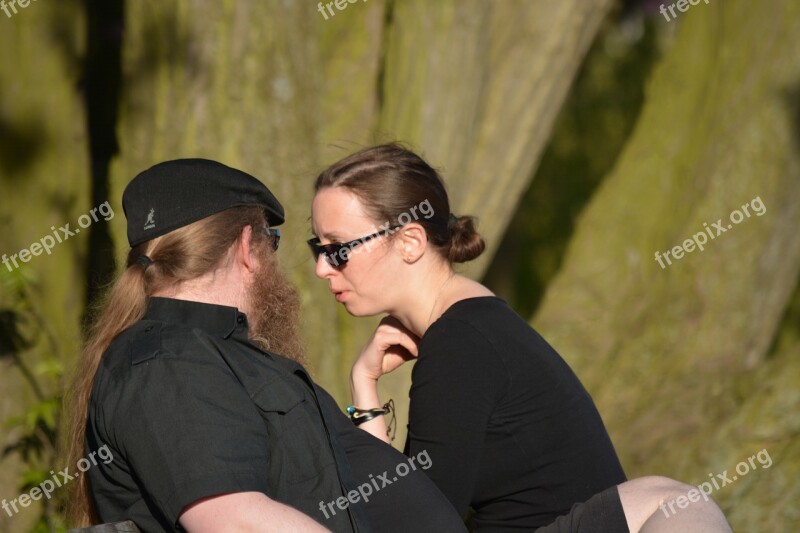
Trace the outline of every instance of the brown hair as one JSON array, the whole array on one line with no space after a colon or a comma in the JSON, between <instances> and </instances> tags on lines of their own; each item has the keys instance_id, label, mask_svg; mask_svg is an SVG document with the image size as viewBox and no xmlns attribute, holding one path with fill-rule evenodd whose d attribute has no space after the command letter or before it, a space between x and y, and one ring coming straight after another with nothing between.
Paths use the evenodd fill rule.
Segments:
<instances>
[{"instance_id":1,"label":"brown hair","mask_svg":"<svg viewBox=\"0 0 800 533\"><path fill-rule=\"evenodd\" d=\"M85 440L89 403L96 373L105 352L115 338L143 317L149 297L155 292L198 277L217 268L231 245L239 239L243 229L248 225L254 228L263 227L267 224L263 208L255 206L231 208L136 246L128 254L127 265L110 288L97 310L82 354L77 363L66 400L65 410L67 441L65 445L68 464L76 464L86 453ZM100 521L91 497L88 476L82 476L70 484L67 500L67 522L73 527L84 527ZM267 238L261 231L253 231L254 245L267 248ZM153 262L148 268L138 260L141 255L147 255Z\"/></svg>"},{"instance_id":2,"label":"brown hair","mask_svg":"<svg viewBox=\"0 0 800 533\"><path fill-rule=\"evenodd\" d=\"M433 213L430 217L415 217L415 221L425 229L428 239L449 263L459 263L469 261L479 256L485 248L484 240L476 230L474 216L451 216L449 201L444 183L437 171L415 153L395 142L367 148L347 156L324 170L315 181L315 193L326 187L343 187L357 195L372 218L377 222L387 221L393 225L401 222L400 217L405 213L407 218L420 205L428 202Z\"/></svg>"}]
</instances>

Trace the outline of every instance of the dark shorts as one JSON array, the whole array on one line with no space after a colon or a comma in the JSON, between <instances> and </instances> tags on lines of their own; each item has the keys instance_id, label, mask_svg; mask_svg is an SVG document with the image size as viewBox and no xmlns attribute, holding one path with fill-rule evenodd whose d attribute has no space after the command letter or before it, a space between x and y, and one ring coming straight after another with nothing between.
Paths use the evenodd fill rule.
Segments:
<instances>
[{"instance_id":1,"label":"dark shorts","mask_svg":"<svg viewBox=\"0 0 800 533\"><path fill-rule=\"evenodd\" d=\"M569 513L559 517L550 525L536 529L534 533L630 533L621 503L617 486L613 486L593 496L585 502L573 505Z\"/></svg>"}]
</instances>

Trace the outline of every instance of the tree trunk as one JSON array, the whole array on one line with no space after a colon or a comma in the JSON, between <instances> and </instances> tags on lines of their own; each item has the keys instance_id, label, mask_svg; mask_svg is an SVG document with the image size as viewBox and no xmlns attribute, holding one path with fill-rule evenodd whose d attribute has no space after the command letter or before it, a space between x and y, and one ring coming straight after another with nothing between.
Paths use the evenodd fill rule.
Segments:
<instances>
[{"instance_id":1,"label":"tree trunk","mask_svg":"<svg viewBox=\"0 0 800 533\"><path fill-rule=\"evenodd\" d=\"M353 320L338 307L313 273L313 265L304 243L309 234L308 220L314 176L327 164L363 146L387 140L401 139L422 150L434 165L443 168L453 196L455 212L478 215L490 248L484 259L467 272L477 276L484 269L533 170L572 79L611 0L486 1L409 1L355 3L325 20L312 2L222 2L215 0L129 3L124 72L126 88L120 125L121 156L112 176L118 192L137 172L160 160L201 155L243 168L264 180L288 209L280 256L303 296L305 336L317 379L343 403L350 401L347 379L351 363L375 326L375 321ZM402 416L407 410L408 367L386 380L385 395L394 397ZM398 444L402 443L405 425L401 420ZM125 243L121 223L116 236Z\"/></svg>"},{"instance_id":2,"label":"tree trunk","mask_svg":"<svg viewBox=\"0 0 800 533\"><path fill-rule=\"evenodd\" d=\"M709 480L709 473L735 473L735 468L765 448L780 471L757 462L747 477L711 494L723 505L736 530L795 530L800 450L796 437L800 408L800 343L785 344L772 357L766 358L800 273L800 107L799 90L800 6L796 2L773 0L765 2L701 3L682 16L676 39L649 84L649 96L637 127L621 157L581 217L562 268L549 289L534 324L575 369L598 404L629 475L664 474L698 484ZM689 240L707 241L701 250ZM688 253L676 250L686 241Z\"/></svg>"}]
</instances>

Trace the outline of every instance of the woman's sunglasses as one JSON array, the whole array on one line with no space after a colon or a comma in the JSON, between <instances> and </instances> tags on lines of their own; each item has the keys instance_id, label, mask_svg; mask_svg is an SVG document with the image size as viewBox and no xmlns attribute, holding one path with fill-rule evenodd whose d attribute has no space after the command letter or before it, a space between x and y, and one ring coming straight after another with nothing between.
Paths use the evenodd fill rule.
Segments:
<instances>
[{"instance_id":1,"label":"woman's sunglasses","mask_svg":"<svg viewBox=\"0 0 800 533\"><path fill-rule=\"evenodd\" d=\"M307 241L316 264L321 254L324 257L327 263L334 268L340 268L348 262L350 254L356 246L378 237L382 235L391 233L402 226L394 226L377 232L348 242L338 243L320 244L320 240L317 236Z\"/></svg>"}]
</instances>

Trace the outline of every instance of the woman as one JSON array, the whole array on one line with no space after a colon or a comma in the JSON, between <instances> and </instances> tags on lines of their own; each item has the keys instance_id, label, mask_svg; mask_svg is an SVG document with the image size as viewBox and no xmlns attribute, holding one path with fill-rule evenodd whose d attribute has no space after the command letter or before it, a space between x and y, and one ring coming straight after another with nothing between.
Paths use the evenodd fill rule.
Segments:
<instances>
[{"instance_id":1,"label":"woman","mask_svg":"<svg viewBox=\"0 0 800 533\"><path fill-rule=\"evenodd\" d=\"M409 431L405 454L412 456L426 450L433 464L427 472L462 516L471 505L478 531L531 530L560 520L556 527L575 528L581 519L606 524L600 530L657 530L660 521L674 531L729 531L723 517L714 504L697 505L669 518L659 516L658 504L686 491L686 487L665 478L645 478L628 483L593 401L565 362L532 328L486 287L454 272L453 264L475 259L485 247L470 217L452 216L444 184L434 169L414 153L394 143L368 148L347 157L322 172L316 181L312 212L313 239L308 242L316 261L316 276L326 280L334 296L353 316L387 315L352 368L353 419L361 428L384 440L388 439L377 388L378 378L416 357L410 393ZM587 502L563 518L577 502Z\"/></svg>"}]
</instances>

